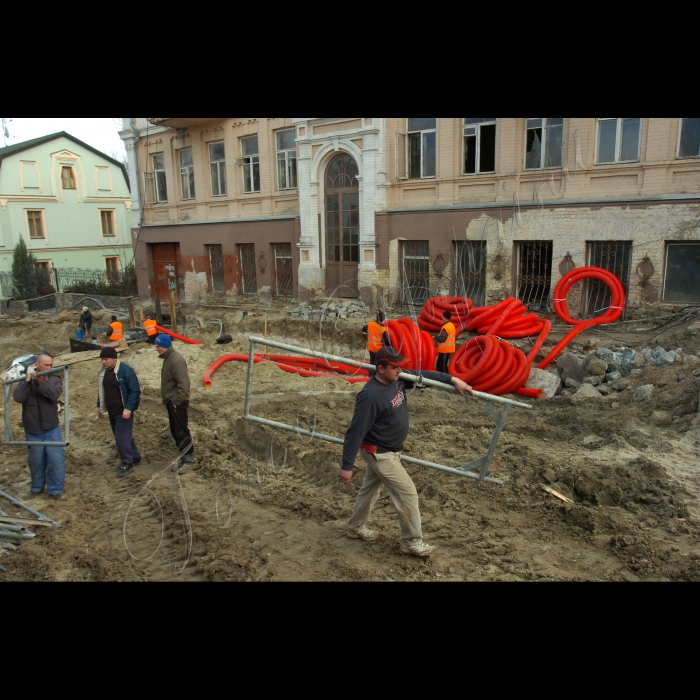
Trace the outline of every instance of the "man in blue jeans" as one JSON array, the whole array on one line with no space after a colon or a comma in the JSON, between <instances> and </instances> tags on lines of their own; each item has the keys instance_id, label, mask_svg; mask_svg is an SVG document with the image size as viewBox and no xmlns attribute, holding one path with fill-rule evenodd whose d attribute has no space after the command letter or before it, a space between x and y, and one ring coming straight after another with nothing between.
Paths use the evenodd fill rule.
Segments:
<instances>
[{"instance_id":1,"label":"man in blue jeans","mask_svg":"<svg viewBox=\"0 0 700 700\"><path fill-rule=\"evenodd\" d=\"M107 413L122 463L117 476L122 477L127 475L140 463L142 458L135 444L133 437L134 411L138 408L140 400L140 385L133 369L119 360L116 350L112 347L105 347L100 354L103 367L98 379L98 416L101 420Z\"/></svg>"},{"instance_id":2,"label":"man in blue jeans","mask_svg":"<svg viewBox=\"0 0 700 700\"><path fill-rule=\"evenodd\" d=\"M53 368L53 359L48 353L42 352L36 360L36 372L27 372L26 380L18 384L13 395L15 401L22 404L22 418L27 442L63 442L58 417L58 399L62 392L62 379L56 375L37 377L37 373L48 371ZM48 495L54 500L65 500L63 492L66 468L64 450L63 446L51 446L37 445L28 447L28 462L31 475L31 487L30 496L40 495L48 486Z\"/></svg>"}]
</instances>

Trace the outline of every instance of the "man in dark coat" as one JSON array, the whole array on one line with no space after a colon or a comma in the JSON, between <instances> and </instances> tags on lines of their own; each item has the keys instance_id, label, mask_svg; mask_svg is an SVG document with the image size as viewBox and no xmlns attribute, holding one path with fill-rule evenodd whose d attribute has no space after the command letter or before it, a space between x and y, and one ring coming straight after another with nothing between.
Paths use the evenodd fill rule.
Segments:
<instances>
[{"instance_id":1,"label":"man in dark coat","mask_svg":"<svg viewBox=\"0 0 700 700\"><path fill-rule=\"evenodd\" d=\"M79 326L86 334L90 333L93 321L93 317L91 312L87 306L82 306L82 313L80 317Z\"/></svg>"},{"instance_id":2,"label":"man in dark coat","mask_svg":"<svg viewBox=\"0 0 700 700\"><path fill-rule=\"evenodd\" d=\"M128 474L140 463L142 459L133 439L134 412L139 406L141 392L137 376L132 368L119 361L116 349L112 347L105 347L100 354L103 367L98 380L98 416L101 420L107 413L122 463L117 476L122 477Z\"/></svg>"},{"instance_id":3,"label":"man in dark coat","mask_svg":"<svg viewBox=\"0 0 700 700\"><path fill-rule=\"evenodd\" d=\"M58 399L63 390L61 377L55 375L36 377L37 373L48 371L53 368L53 358L47 353L43 352L36 358L36 371L28 371L26 380L18 384L13 395L15 401L22 404L22 418L27 442L63 442L58 416ZM61 445L29 445L28 450L28 463L31 474L31 487L30 496L40 495L48 486L48 495L55 500L65 500L63 492L66 469L64 449Z\"/></svg>"}]
</instances>

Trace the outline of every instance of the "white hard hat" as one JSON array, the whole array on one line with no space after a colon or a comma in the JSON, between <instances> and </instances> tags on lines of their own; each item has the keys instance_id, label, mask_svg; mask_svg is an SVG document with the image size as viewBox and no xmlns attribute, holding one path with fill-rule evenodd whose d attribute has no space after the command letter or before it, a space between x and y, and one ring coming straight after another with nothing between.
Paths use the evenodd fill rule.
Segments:
<instances>
[{"instance_id":1,"label":"white hard hat","mask_svg":"<svg viewBox=\"0 0 700 700\"><path fill-rule=\"evenodd\" d=\"M89 310L87 306L83 306L82 309L83 311L87 311Z\"/></svg>"}]
</instances>

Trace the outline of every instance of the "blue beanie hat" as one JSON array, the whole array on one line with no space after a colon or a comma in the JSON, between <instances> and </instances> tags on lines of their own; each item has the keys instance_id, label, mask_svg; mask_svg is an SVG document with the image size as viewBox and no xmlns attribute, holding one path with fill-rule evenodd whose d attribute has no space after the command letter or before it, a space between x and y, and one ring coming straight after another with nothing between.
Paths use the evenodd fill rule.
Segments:
<instances>
[{"instance_id":1,"label":"blue beanie hat","mask_svg":"<svg viewBox=\"0 0 700 700\"><path fill-rule=\"evenodd\" d=\"M164 348L170 348L172 345L172 340L170 336L166 334L159 334L155 340L155 345Z\"/></svg>"}]
</instances>

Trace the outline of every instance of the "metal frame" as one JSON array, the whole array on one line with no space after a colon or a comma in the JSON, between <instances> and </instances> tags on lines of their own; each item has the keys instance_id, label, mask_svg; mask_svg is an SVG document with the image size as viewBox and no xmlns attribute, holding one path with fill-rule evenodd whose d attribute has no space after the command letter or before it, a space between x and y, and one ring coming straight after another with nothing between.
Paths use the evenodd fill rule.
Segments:
<instances>
[{"instance_id":1,"label":"metal frame","mask_svg":"<svg viewBox=\"0 0 700 700\"><path fill-rule=\"evenodd\" d=\"M0 490L0 496L6 499L16 506L25 510L35 516L37 520L33 520L33 524L50 525L57 527L61 527L61 525L55 521L30 507L6 493ZM22 518L17 519L12 516L7 516L12 518L11 523L15 523L19 521L32 520ZM0 510L4 517L8 515L5 512Z\"/></svg>"},{"instance_id":2,"label":"metal frame","mask_svg":"<svg viewBox=\"0 0 700 700\"><path fill-rule=\"evenodd\" d=\"M475 391L475 398L484 401L487 410L497 424L486 455L459 468L452 467L407 456L402 454L401 461L427 467L452 474L498 485L503 485L503 481L487 476L488 471L511 406L528 409L532 409L531 405L510 399ZM278 342L269 339L251 336L250 341L243 419L271 427L281 429L333 443L343 445L344 439L322 434L250 414L251 391L254 362L254 345L264 345L304 355L341 363L372 371L376 369L374 365ZM452 393L457 393L454 386L401 372L400 379L414 383L421 388L432 387ZM503 407L500 412L493 403L501 403ZM480 468L478 474L469 470Z\"/></svg>"},{"instance_id":3,"label":"metal frame","mask_svg":"<svg viewBox=\"0 0 700 700\"><path fill-rule=\"evenodd\" d=\"M41 377L63 372L64 416L64 442L39 442L17 441L12 439L10 412L11 403L10 390L11 386L26 380L26 376L3 382L4 390L4 445L11 445L40 446L52 446L69 447L70 423L69 397L70 393L69 380L69 366L63 366L35 374L37 377ZM1 491L0 495L4 495Z\"/></svg>"}]
</instances>

